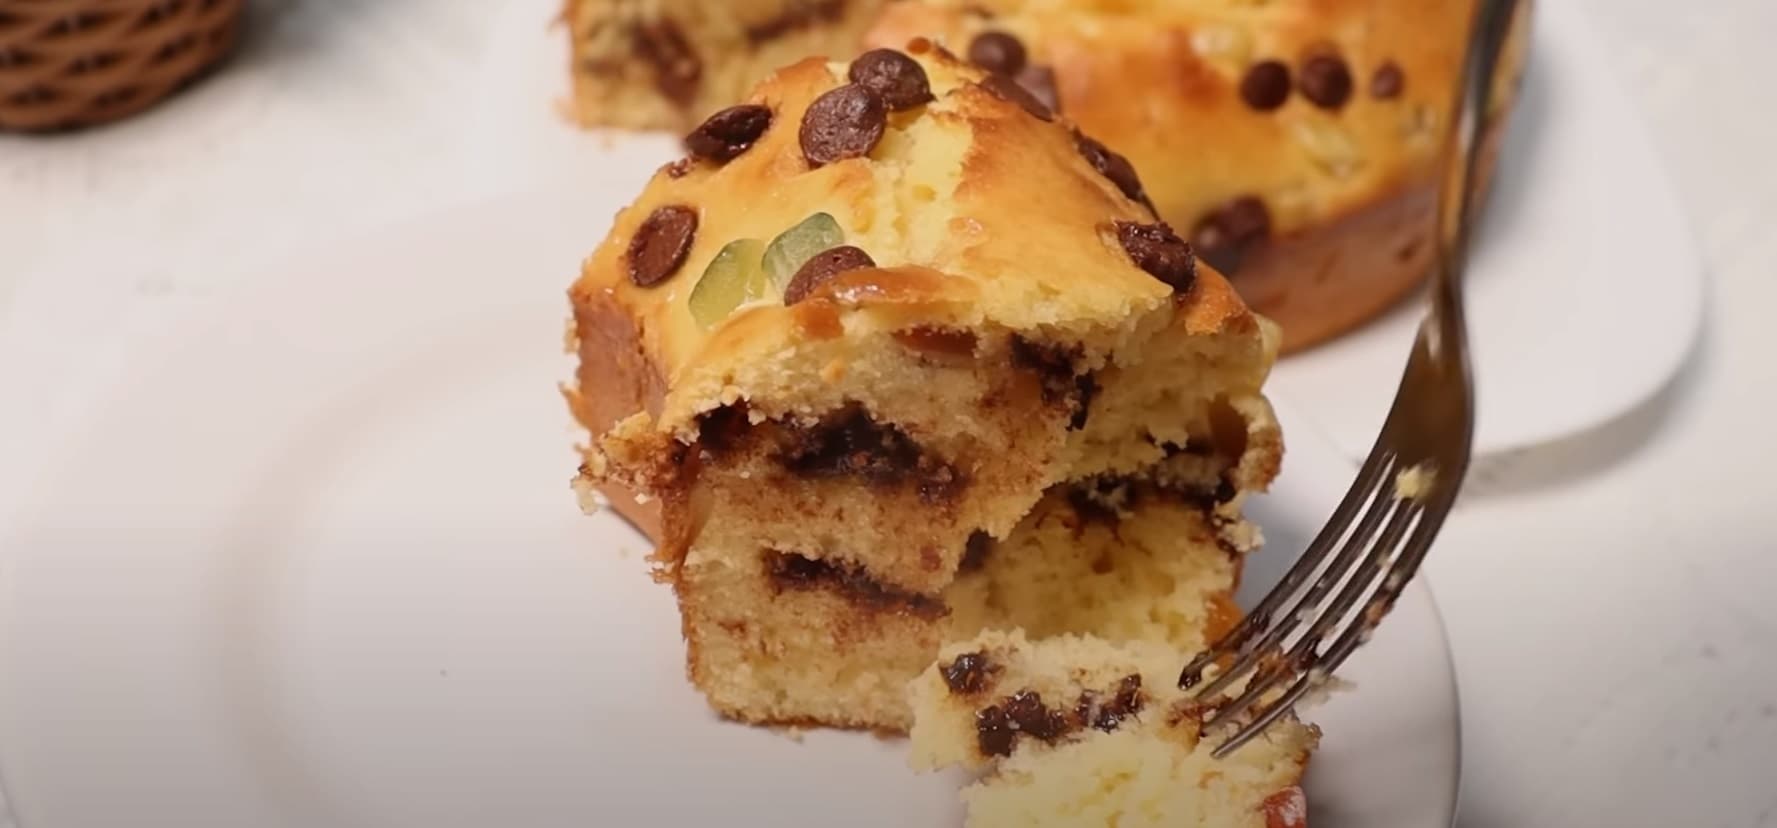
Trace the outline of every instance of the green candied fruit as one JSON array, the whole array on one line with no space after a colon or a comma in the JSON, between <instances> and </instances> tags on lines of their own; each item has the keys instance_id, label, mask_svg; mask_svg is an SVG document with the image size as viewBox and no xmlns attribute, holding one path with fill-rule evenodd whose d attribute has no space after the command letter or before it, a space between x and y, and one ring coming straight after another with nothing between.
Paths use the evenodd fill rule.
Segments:
<instances>
[{"instance_id":1,"label":"green candied fruit","mask_svg":"<svg viewBox=\"0 0 1777 828\"><path fill-rule=\"evenodd\" d=\"M835 219L825 212L814 214L776 237L765 251L763 264L772 284L780 295L797 271L816 254L843 244L844 234Z\"/></svg>"},{"instance_id":2,"label":"green candied fruit","mask_svg":"<svg viewBox=\"0 0 1777 828\"><path fill-rule=\"evenodd\" d=\"M764 299L770 294L770 284L761 266L764 243L757 239L739 239L725 245L704 270L688 299L689 310L699 325L706 329L713 327L744 303Z\"/></svg>"}]
</instances>

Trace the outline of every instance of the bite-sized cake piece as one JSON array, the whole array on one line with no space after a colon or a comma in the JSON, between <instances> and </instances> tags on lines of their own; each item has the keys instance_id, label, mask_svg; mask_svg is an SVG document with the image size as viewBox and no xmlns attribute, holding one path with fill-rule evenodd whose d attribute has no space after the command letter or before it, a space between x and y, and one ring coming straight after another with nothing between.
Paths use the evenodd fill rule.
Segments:
<instances>
[{"instance_id":1,"label":"bite-sized cake piece","mask_svg":"<svg viewBox=\"0 0 1777 828\"><path fill-rule=\"evenodd\" d=\"M913 684L915 723L911 731L912 761L917 770L959 765L984 771L982 778L963 791L971 828L1120 826L1214 826L1218 828L1306 828L1307 807L1299 784L1319 731L1290 717L1277 722L1261 735L1221 760L1211 757L1221 734L1203 735L1201 726L1209 711L1176 688L1178 653L1163 645L1137 643L1114 645L1093 637L1061 636L1033 643L1020 633L990 632L946 647L937 662Z\"/></svg>"},{"instance_id":2,"label":"bite-sized cake piece","mask_svg":"<svg viewBox=\"0 0 1777 828\"><path fill-rule=\"evenodd\" d=\"M884 0L565 0L562 20L569 33L575 116L584 124L683 130L737 99L772 70L812 54L850 55L856 52L860 35Z\"/></svg>"},{"instance_id":3,"label":"bite-sized cake piece","mask_svg":"<svg viewBox=\"0 0 1777 828\"><path fill-rule=\"evenodd\" d=\"M1313 344L1375 315L1410 291L1432 263L1439 152L1448 126L1448 108L1474 8L1474 1L1370 0L1337 3L1296 0L911 0L885 4L864 45L899 43L914 35L931 37L978 64L1015 79L1093 134L1109 137L1139 172L1159 216L1182 230L1206 259L1231 278L1250 306L1283 326L1285 351ZM1529 4L1525 4L1505 62L1506 90L1495 98L1486 168L1499 144L1528 41Z\"/></svg>"},{"instance_id":4,"label":"bite-sized cake piece","mask_svg":"<svg viewBox=\"0 0 1777 828\"><path fill-rule=\"evenodd\" d=\"M1116 489L1119 477L1151 482L1237 523L1243 493L1264 488L1276 473L1282 446L1260 387L1274 355L1275 335L1181 239L1130 196L1140 185L1109 150L1011 85L916 39L905 51L874 51L845 64L809 59L778 72L740 104L711 116L686 142L693 156L664 168L616 222L571 291L581 367L570 397L592 436L579 485L602 491L656 535L660 576L675 585L684 611L692 678L722 711L737 718L902 729L909 719L900 687L930 660L956 607L945 597L973 544L1008 538L1050 489L1084 480Z\"/></svg>"}]
</instances>

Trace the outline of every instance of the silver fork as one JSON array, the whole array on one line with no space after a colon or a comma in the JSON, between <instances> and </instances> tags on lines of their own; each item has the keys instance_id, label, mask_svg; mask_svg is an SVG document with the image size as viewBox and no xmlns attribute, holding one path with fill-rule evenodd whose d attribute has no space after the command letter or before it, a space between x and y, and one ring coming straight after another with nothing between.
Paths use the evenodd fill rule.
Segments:
<instances>
[{"instance_id":1,"label":"silver fork","mask_svg":"<svg viewBox=\"0 0 1777 828\"><path fill-rule=\"evenodd\" d=\"M1473 396L1461 286L1465 265L1479 137L1493 96L1500 57L1518 0L1479 0L1453 112L1457 115L1444 148L1444 176L1438 208L1438 235L1428 314L1422 323L1389 415L1375 444L1346 495L1312 543L1284 578L1237 626L1184 668L1178 684L1207 705L1206 734L1245 721L1214 753L1219 759L1258 735L1330 676L1378 625L1415 574L1453 504L1470 461L1473 426ZM1210 666L1226 666L1202 684ZM1229 699L1224 692L1236 688L1240 694Z\"/></svg>"}]
</instances>

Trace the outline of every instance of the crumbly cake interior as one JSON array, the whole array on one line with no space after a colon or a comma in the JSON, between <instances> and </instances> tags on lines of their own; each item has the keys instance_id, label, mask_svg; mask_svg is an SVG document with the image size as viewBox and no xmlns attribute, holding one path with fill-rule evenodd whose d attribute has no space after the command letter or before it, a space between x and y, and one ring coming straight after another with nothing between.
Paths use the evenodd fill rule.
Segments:
<instances>
[{"instance_id":1,"label":"crumbly cake interior","mask_svg":"<svg viewBox=\"0 0 1777 828\"><path fill-rule=\"evenodd\" d=\"M1026 628L1034 633L1093 632L1118 640L1168 641L1176 654L1194 652L1231 613L1229 595L1255 532L1239 518L1238 497L1274 472L1276 431L1259 396L1236 398L1255 418L1248 421L1226 397L1205 393L1153 428L1179 441L1155 443L1142 428L1104 454L1072 450L1099 411L1117 411L1110 390L1082 408L1072 373L1055 386L1071 389L1052 404L1042 402L1042 379L1007 364L999 371L1005 404L970 406L965 437L909 422L881 422L856 400L806 420L753 420L743 404L716 409L701 419L697 438L677 449L698 456L696 492L683 504L687 522L699 528L680 561L667 563L685 608L693 676L725 713L757 722L807 721L899 731L910 723L903 688L943 642L987 628ZM1154 462L1106 469L1105 456L1150 456ZM900 370L918 377L934 369L908 364Z\"/></svg>"},{"instance_id":2,"label":"crumbly cake interior","mask_svg":"<svg viewBox=\"0 0 1777 828\"><path fill-rule=\"evenodd\" d=\"M1176 652L1148 641L1114 645L1097 638L1061 635L1034 642L1017 632L985 632L974 639L950 644L912 686L916 723L911 734L913 762L919 769L958 765L983 771L981 778L963 791L971 828L1009 826L1216 826L1220 828L1305 828L1306 812L1299 781L1319 733L1290 717L1222 760L1211 758L1218 737L1201 734L1205 709L1176 688Z\"/></svg>"},{"instance_id":3,"label":"crumbly cake interior","mask_svg":"<svg viewBox=\"0 0 1777 828\"><path fill-rule=\"evenodd\" d=\"M1179 653L1194 653L1234 625L1241 613L1232 600L1244 555L1256 545L1250 525L1222 516L1212 498L1196 492L1159 489L1150 482L1119 481L1112 486L1090 481L1050 491L1010 537L1000 542L979 538L961 571L944 595L951 612L945 635L948 641L969 639L985 630L1021 630L1033 640L1068 634L1090 635L1115 644L1148 643L1165 645L1175 662Z\"/></svg>"},{"instance_id":4,"label":"crumbly cake interior","mask_svg":"<svg viewBox=\"0 0 1777 828\"><path fill-rule=\"evenodd\" d=\"M746 719L775 722L816 722L899 732L912 724L906 694L907 680L929 666L943 643L969 639L986 630L1023 630L1035 639L1070 633L1092 635L1108 642L1153 645L1175 673L1183 661L1240 618L1232 599L1242 557L1254 542L1250 525L1220 515L1210 494L1156 489L1144 481L1139 495L1088 484L1055 487L1001 541L979 532L967 541L953 580L934 595L891 585L865 565L774 550L759 554L745 532L712 521L680 568L679 587L693 656L692 673L717 707Z\"/></svg>"},{"instance_id":5,"label":"crumbly cake interior","mask_svg":"<svg viewBox=\"0 0 1777 828\"><path fill-rule=\"evenodd\" d=\"M979 391L937 404L912 405L908 420L887 420L860 399L875 396L859 387L849 400L812 417L757 420L746 402L720 407L700 416L695 440L655 440L633 452L638 458L696 454L696 486L682 506L685 522L699 529L680 560L666 563L686 609L692 675L725 713L753 721L808 721L898 731L910 723L903 688L945 640L989 627L1023 627L1037 634L1068 631L1169 641L1179 654L1203 646L1211 615L1228 616L1227 598L1253 531L1239 518L1237 498L1275 473L1276 433L1262 398L1251 392L1229 399L1226 386L1183 391L1163 376L1214 376L1212 351L1197 365L1168 360L1168 371L1146 371L1135 361L1087 399L1092 375L1015 356L1009 343L1004 352L928 357L894 344L866 353L903 352L897 359L871 359L871 387L933 387L978 384ZM977 572L964 567L971 547L993 549ZM1092 425L1097 417L1125 424L1122 441ZM1159 397L1174 398L1169 406L1120 405Z\"/></svg>"}]
</instances>

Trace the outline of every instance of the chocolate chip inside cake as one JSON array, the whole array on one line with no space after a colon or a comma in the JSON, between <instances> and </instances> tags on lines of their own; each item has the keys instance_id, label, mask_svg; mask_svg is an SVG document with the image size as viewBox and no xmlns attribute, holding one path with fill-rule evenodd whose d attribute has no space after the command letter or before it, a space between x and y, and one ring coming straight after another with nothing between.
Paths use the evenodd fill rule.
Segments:
<instances>
[{"instance_id":1,"label":"chocolate chip inside cake","mask_svg":"<svg viewBox=\"0 0 1777 828\"><path fill-rule=\"evenodd\" d=\"M1201 732L1207 710L1173 686L1177 658L1168 647L1139 644L1114 645L1093 637L1061 636L1035 641L1016 633L989 633L947 646L934 665L914 683L913 763L920 769L958 765L982 771L982 777L963 791L970 828L1069 826L1211 826L1231 828L1306 828L1306 805L1299 783L1318 738L1316 729L1287 718L1222 760L1210 756L1220 741ZM981 680L960 688L952 679L961 663Z\"/></svg>"}]
</instances>

